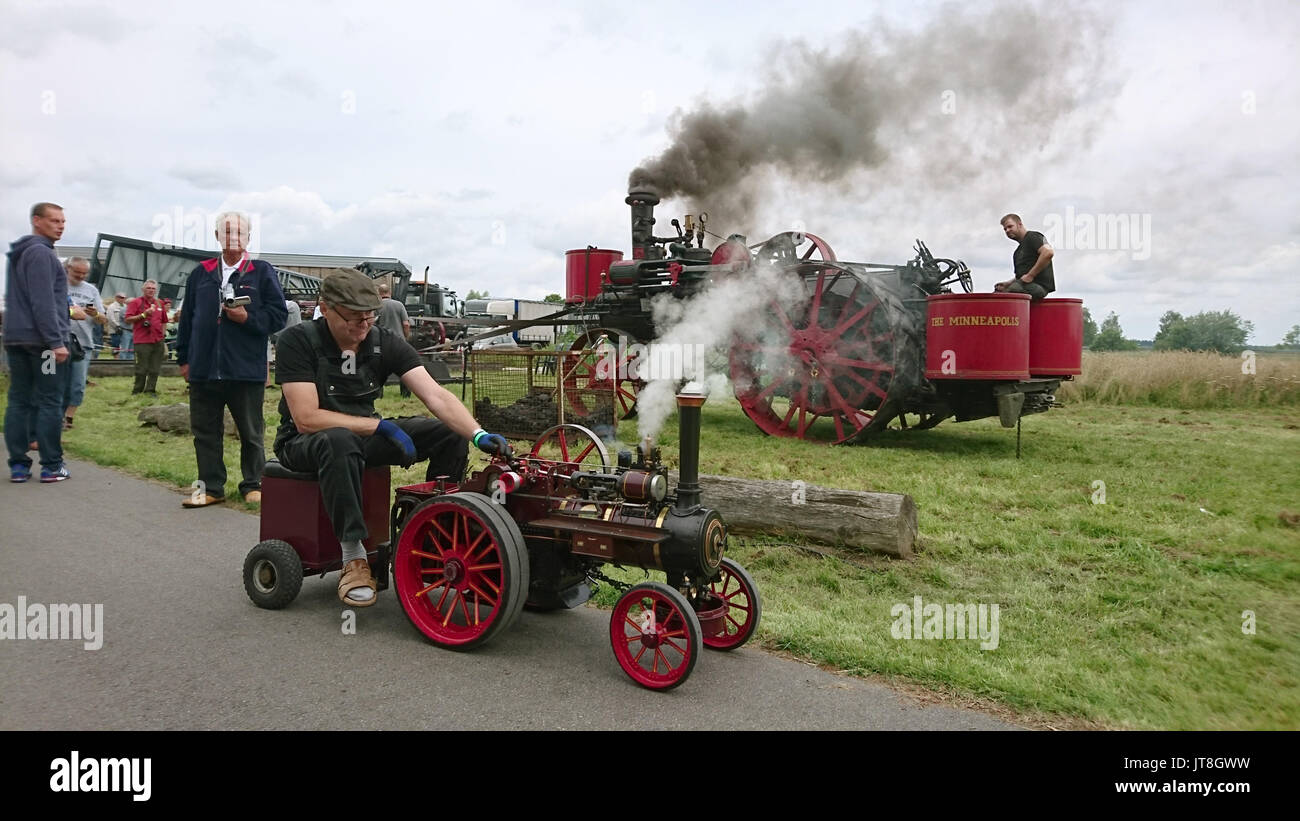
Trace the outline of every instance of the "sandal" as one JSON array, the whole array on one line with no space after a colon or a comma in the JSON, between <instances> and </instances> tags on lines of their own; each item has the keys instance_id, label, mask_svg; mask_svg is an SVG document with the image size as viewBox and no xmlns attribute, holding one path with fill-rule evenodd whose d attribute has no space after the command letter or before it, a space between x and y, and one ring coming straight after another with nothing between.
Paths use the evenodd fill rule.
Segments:
<instances>
[{"instance_id":1,"label":"sandal","mask_svg":"<svg viewBox=\"0 0 1300 821\"><path fill-rule=\"evenodd\" d=\"M369 600L359 601L348 598L347 593L351 590L367 586L374 594L377 590L377 586L371 574L368 563L363 559L355 559L345 565L338 584L338 597L345 604L355 607L364 607L373 605L377 599L377 595L373 595Z\"/></svg>"}]
</instances>

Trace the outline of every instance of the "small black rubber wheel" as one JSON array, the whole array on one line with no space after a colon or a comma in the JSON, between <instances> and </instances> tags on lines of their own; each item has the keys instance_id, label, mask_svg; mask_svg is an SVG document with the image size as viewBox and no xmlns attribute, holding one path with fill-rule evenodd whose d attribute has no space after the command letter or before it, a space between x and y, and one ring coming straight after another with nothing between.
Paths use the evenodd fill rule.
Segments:
<instances>
[{"instance_id":1,"label":"small black rubber wheel","mask_svg":"<svg viewBox=\"0 0 1300 821\"><path fill-rule=\"evenodd\" d=\"M303 580L303 571L301 561L295 550L286 542L279 540L266 540L256 545L245 558L243 573L246 592L254 604L265 609L281 609L293 601L300 591Z\"/></svg>"}]
</instances>

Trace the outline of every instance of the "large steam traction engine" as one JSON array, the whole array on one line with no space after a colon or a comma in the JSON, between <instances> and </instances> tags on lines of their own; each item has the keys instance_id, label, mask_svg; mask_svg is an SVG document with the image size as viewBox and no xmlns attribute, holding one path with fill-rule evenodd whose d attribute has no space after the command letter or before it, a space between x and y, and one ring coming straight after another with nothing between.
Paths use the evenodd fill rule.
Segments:
<instances>
[{"instance_id":1,"label":"large steam traction engine","mask_svg":"<svg viewBox=\"0 0 1300 821\"><path fill-rule=\"evenodd\" d=\"M371 536L366 545L379 589L386 589L391 550L392 577L400 603L413 624L436 645L456 649L475 648L509 627L525 606L543 610L578 607L592 595L593 585L603 582L623 590L610 618L610 640L619 665L639 684L656 690L676 687L689 676L703 647L730 651L752 637L762 614L756 583L740 565L724 556L727 532L719 512L702 505L698 476L700 408L706 397L688 389L677 396L681 419L679 483L673 492L657 448L642 444L636 456L624 451L613 465L602 441L587 428L562 424L543 433L526 456L496 458L461 484L438 481L400 487L388 509L388 468L367 470L362 502ZM263 479L262 540L245 559L245 587L253 602L265 608L284 607L298 594L304 571L327 573L341 568L341 552L322 506L313 475L292 474L272 462ZM650 581L629 585L603 574L600 568L607 564L664 571L666 582Z\"/></svg>"},{"instance_id":2,"label":"large steam traction engine","mask_svg":"<svg viewBox=\"0 0 1300 821\"><path fill-rule=\"evenodd\" d=\"M586 316L591 326L571 346L578 351L608 344L620 352L657 338L650 300L665 293L683 300L726 278L749 276L768 265L791 285L734 337L729 353L730 379L742 409L765 434L834 443L862 443L886 428L927 429L952 416L960 422L997 415L1005 427L1016 427L1021 416L1049 410L1061 381L1081 372L1082 302L1076 299L1049 299L1034 303L1022 293L974 294L970 271L962 261L937 258L918 240L915 258L904 265L841 262L824 239L790 231L751 247L737 234L711 250L704 247L706 214L673 221L677 236L654 237L656 193L633 190L626 199L631 208L632 259L624 260L622 252L593 248L567 252L567 314ZM622 412L632 415L640 382L635 362L620 361L617 373L599 365L610 353L602 350L568 379L567 390L579 402L584 388L615 390Z\"/></svg>"}]
</instances>

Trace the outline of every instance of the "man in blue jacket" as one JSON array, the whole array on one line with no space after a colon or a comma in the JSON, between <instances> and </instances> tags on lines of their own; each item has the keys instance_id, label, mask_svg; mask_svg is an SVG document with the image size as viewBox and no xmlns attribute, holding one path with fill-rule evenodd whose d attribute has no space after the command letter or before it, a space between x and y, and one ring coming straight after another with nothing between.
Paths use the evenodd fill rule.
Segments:
<instances>
[{"instance_id":1,"label":"man in blue jacket","mask_svg":"<svg viewBox=\"0 0 1300 821\"><path fill-rule=\"evenodd\" d=\"M284 297L274 268L264 261L250 259L246 252L249 236L249 219L243 214L228 211L217 217L216 237L223 252L220 257L199 263L187 280L176 341L177 359L183 377L189 382L191 430L193 434L199 481L194 492L181 503L188 509L224 502L226 471L223 457L224 409L229 408L240 438L242 479L238 488L246 503L260 503L260 479L265 463L263 404L267 367L268 337L285 326L287 313Z\"/></svg>"},{"instance_id":2,"label":"man in blue jacket","mask_svg":"<svg viewBox=\"0 0 1300 821\"><path fill-rule=\"evenodd\" d=\"M41 482L52 483L70 478L63 462L61 442L64 389L70 373L69 352L70 318L67 288L67 277L53 247L64 231L65 217L61 206L43 201L31 209L32 233L14 241L8 254L4 340L10 368L10 384L4 426L12 482L25 482L30 478L32 461L27 455L33 419L41 462Z\"/></svg>"}]
</instances>

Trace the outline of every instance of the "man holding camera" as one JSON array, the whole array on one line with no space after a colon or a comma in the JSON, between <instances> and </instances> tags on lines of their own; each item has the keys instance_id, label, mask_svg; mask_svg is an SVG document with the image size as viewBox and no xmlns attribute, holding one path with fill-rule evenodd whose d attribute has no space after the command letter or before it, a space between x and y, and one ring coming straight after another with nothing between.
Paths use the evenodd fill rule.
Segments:
<instances>
[{"instance_id":1,"label":"man holding camera","mask_svg":"<svg viewBox=\"0 0 1300 821\"><path fill-rule=\"evenodd\" d=\"M426 482L445 475L460 483L468 466L467 440L487 454L511 454L505 438L482 430L461 401L431 378L418 353L402 336L375 325L381 304L377 283L357 270L337 269L323 278L320 294L321 318L286 330L277 340L277 382L282 386L281 419L273 450L286 469L317 474L326 511L343 552L343 570L337 590L341 602L358 607L373 605L376 585L369 570L363 541L368 537L361 500L364 467L380 465L408 465L427 458ZM373 406L389 374L395 374L436 417L381 418Z\"/></svg>"},{"instance_id":2,"label":"man holding camera","mask_svg":"<svg viewBox=\"0 0 1300 821\"><path fill-rule=\"evenodd\" d=\"M156 395L156 385L165 355L165 342L166 310L162 301L157 299L158 283L151 279L142 285L142 296L131 300L124 312L124 321L131 326L135 357L133 394L147 393Z\"/></svg>"},{"instance_id":3,"label":"man holding camera","mask_svg":"<svg viewBox=\"0 0 1300 821\"><path fill-rule=\"evenodd\" d=\"M238 490L247 503L260 503L261 473L265 465L263 406L267 368L268 337L285 326L287 312L284 297L274 268L266 262L247 257L250 222L245 215L229 211L218 216L215 234L222 251L221 257L200 262L187 279L176 342L177 360L183 377L189 382L191 428L194 440L199 482L196 491L182 502L183 507L194 508L223 503L226 475L223 453L224 409L229 408L241 442L241 480Z\"/></svg>"}]
</instances>

